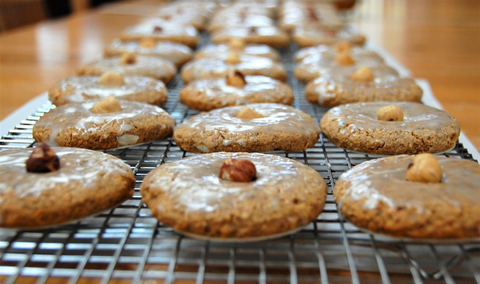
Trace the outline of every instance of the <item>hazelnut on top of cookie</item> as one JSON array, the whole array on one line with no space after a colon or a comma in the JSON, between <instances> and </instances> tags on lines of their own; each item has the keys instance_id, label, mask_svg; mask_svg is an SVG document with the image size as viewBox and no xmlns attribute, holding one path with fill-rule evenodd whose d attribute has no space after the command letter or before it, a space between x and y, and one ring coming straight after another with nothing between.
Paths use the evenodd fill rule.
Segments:
<instances>
[{"instance_id":1,"label":"hazelnut on top of cookie","mask_svg":"<svg viewBox=\"0 0 480 284\"><path fill-rule=\"evenodd\" d=\"M124 78L121 74L112 72L104 72L99 79L98 83L105 86L121 86L125 84L125 82Z\"/></svg>"},{"instance_id":2,"label":"hazelnut on top of cookie","mask_svg":"<svg viewBox=\"0 0 480 284\"><path fill-rule=\"evenodd\" d=\"M140 47L145 48L152 48L156 46L157 44L156 40L155 40L152 38L142 38L139 43Z\"/></svg>"},{"instance_id":3,"label":"hazelnut on top of cookie","mask_svg":"<svg viewBox=\"0 0 480 284\"><path fill-rule=\"evenodd\" d=\"M352 48L352 44L346 41L339 41L335 46L336 51L339 52L347 52L351 50Z\"/></svg>"},{"instance_id":4,"label":"hazelnut on top of cookie","mask_svg":"<svg viewBox=\"0 0 480 284\"><path fill-rule=\"evenodd\" d=\"M226 159L220 169L219 177L224 180L236 182L250 182L255 180L257 174L255 165L251 161L243 159Z\"/></svg>"},{"instance_id":5,"label":"hazelnut on top of cookie","mask_svg":"<svg viewBox=\"0 0 480 284\"><path fill-rule=\"evenodd\" d=\"M264 116L256 111L247 106L246 106L242 108L237 115L237 118L246 119L263 118Z\"/></svg>"},{"instance_id":6,"label":"hazelnut on top of cookie","mask_svg":"<svg viewBox=\"0 0 480 284\"><path fill-rule=\"evenodd\" d=\"M123 54L120 59L120 64L124 65L128 64L132 64L136 63L136 54L127 52Z\"/></svg>"},{"instance_id":7,"label":"hazelnut on top of cookie","mask_svg":"<svg viewBox=\"0 0 480 284\"><path fill-rule=\"evenodd\" d=\"M230 49L235 50L242 50L244 49L246 44L244 39L236 38L231 38L229 44Z\"/></svg>"},{"instance_id":8,"label":"hazelnut on top of cookie","mask_svg":"<svg viewBox=\"0 0 480 284\"><path fill-rule=\"evenodd\" d=\"M404 119L404 115L402 111L398 106L394 105L388 105L382 107L377 110L376 115L379 120L386 121L403 121Z\"/></svg>"},{"instance_id":9,"label":"hazelnut on top of cookie","mask_svg":"<svg viewBox=\"0 0 480 284\"><path fill-rule=\"evenodd\" d=\"M374 80L374 76L370 68L366 67L360 67L358 68L357 68L352 76L351 75L351 80L358 82L371 82Z\"/></svg>"},{"instance_id":10,"label":"hazelnut on top of cookie","mask_svg":"<svg viewBox=\"0 0 480 284\"><path fill-rule=\"evenodd\" d=\"M247 83L245 79L245 76L239 71L235 70L235 71L228 73L226 77L226 84L230 86L239 87L244 87Z\"/></svg>"},{"instance_id":11,"label":"hazelnut on top of cookie","mask_svg":"<svg viewBox=\"0 0 480 284\"><path fill-rule=\"evenodd\" d=\"M236 52L232 52L225 61L228 64L237 64L241 62L239 54Z\"/></svg>"},{"instance_id":12,"label":"hazelnut on top of cookie","mask_svg":"<svg viewBox=\"0 0 480 284\"><path fill-rule=\"evenodd\" d=\"M353 65L355 64L355 60L352 58L348 52L339 52L335 57L335 63L341 66L348 66Z\"/></svg>"},{"instance_id":13,"label":"hazelnut on top of cookie","mask_svg":"<svg viewBox=\"0 0 480 284\"><path fill-rule=\"evenodd\" d=\"M56 171L60 169L60 162L59 158L56 154L55 151L46 144L41 144L34 149L31 154L29 158L26 162L26 168L27 172L38 173L43 173L52 172Z\"/></svg>"},{"instance_id":14,"label":"hazelnut on top of cookie","mask_svg":"<svg viewBox=\"0 0 480 284\"><path fill-rule=\"evenodd\" d=\"M108 97L100 101L93 106L92 111L93 113L97 114L110 113L119 112L123 109L122 108L118 101L112 96L108 96Z\"/></svg>"},{"instance_id":15,"label":"hazelnut on top of cookie","mask_svg":"<svg viewBox=\"0 0 480 284\"><path fill-rule=\"evenodd\" d=\"M409 164L406 175L407 180L412 181L428 183L436 183L441 182L443 174L442 169L436 158L432 154L424 153L425 154L420 154L414 157L413 162Z\"/></svg>"}]
</instances>

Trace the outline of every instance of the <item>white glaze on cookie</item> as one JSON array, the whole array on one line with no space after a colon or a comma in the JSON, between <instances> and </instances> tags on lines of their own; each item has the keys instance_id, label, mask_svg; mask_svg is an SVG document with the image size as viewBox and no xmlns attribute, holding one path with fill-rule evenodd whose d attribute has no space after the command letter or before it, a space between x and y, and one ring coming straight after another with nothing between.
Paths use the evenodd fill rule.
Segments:
<instances>
[{"instance_id":1,"label":"white glaze on cookie","mask_svg":"<svg viewBox=\"0 0 480 284\"><path fill-rule=\"evenodd\" d=\"M267 45L255 44L250 44L246 45L244 49L239 50L231 49L229 45L225 44L220 44L216 45L209 45L195 54L195 58L212 57L216 57L224 60L229 56L231 52L238 52L242 55L256 56L269 58L275 61L279 61L280 57L279 52Z\"/></svg>"}]
</instances>

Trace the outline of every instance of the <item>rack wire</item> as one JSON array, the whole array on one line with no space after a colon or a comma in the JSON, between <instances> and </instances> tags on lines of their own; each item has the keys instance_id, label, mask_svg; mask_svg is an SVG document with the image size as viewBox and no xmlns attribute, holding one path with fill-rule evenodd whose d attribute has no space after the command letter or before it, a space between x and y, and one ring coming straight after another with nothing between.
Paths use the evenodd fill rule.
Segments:
<instances>
[{"instance_id":1,"label":"rack wire","mask_svg":"<svg viewBox=\"0 0 480 284\"><path fill-rule=\"evenodd\" d=\"M219 283L282 282L299 283L360 282L387 283L480 283L480 240L446 244L403 241L367 233L342 219L333 200L332 192L335 182L343 172L363 162L378 157L348 151L337 147L322 136L314 147L303 151L273 153L307 164L321 174L329 188L326 204L318 218L296 234L272 240L249 243L226 243L197 240L182 236L157 221L141 200L139 188L145 176L152 170L161 164L175 161L194 154L182 151L171 138L124 149L104 151L120 158L130 166L136 178L135 192L132 198L118 207L74 223L44 230L32 231L0 230L0 280L4 283L74 283L79 282L112 283ZM53 107L48 101L0 140L0 149L33 147L34 143L31 130L37 119ZM296 93L294 105L319 121L328 109L313 105L307 102L304 96L304 86L293 77L293 53L295 46L282 50L282 60L288 71L288 83ZM178 93L184 85L178 75L169 86L170 96L164 107L179 123L197 113L178 102ZM474 160L460 142L454 148L443 155L447 157ZM204 37L201 44L207 43Z\"/></svg>"}]
</instances>

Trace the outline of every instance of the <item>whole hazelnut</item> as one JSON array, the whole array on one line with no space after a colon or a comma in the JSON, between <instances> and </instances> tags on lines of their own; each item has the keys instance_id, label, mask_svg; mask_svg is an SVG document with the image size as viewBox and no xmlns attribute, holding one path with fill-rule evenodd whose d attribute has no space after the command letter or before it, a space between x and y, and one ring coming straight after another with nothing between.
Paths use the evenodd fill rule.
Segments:
<instances>
[{"instance_id":1,"label":"whole hazelnut","mask_svg":"<svg viewBox=\"0 0 480 284\"><path fill-rule=\"evenodd\" d=\"M378 120L387 121L403 121L404 119L404 115L402 111L398 106L393 105L390 105L379 108L376 113Z\"/></svg>"},{"instance_id":2,"label":"whole hazelnut","mask_svg":"<svg viewBox=\"0 0 480 284\"><path fill-rule=\"evenodd\" d=\"M347 52L351 50L352 49L352 45L349 42L345 41L339 41L335 46L336 51L339 52Z\"/></svg>"},{"instance_id":3,"label":"whole hazelnut","mask_svg":"<svg viewBox=\"0 0 480 284\"><path fill-rule=\"evenodd\" d=\"M228 57L225 61L227 64L237 64L241 62L239 54L235 52L231 52L233 53L230 53Z\"/></svg>"},{"instance_id":4,"label":"whole hazelnut","mask_svg":"<svg viewBox=\"0 0 480 284\"><path fill-rule=\"evenodd\" d=\"M163 28L160 26L156 26L153 28L153 32L155 33L159 33L163 31Z\"/></svg>"},{"instance_id":5,"label":"whole hazelnut","mask_svg":"<svg viewBox=\"0 0 480 284\"><path fill-rule=\"evenodd\" d=\"M414 157L413 162L409 166L407 170L406 177L407 180L428 183L432 183L441 182L442 176L442 169L436 158L432 154L424 153L425 154L420 154Z\"/></svg>"},{"instance_id":6,"label":"whole hazelnut","mask_svg":"<svg viewBox=\"0 0 480 284\"><path fill-rule=\"evenodd\" d=\"M130 64L134 64L136 61L136 55L134 53L130 53L126 52L125 54L124 52L120 59L120 64L123 65Z\"/></svg>"},{"instance_id":7,"label":"whole hazelnut","mask_svg":"<svg viewBox=\"0 0 480 284\"><path fill-rule=\"evenodd\" d=\"M335 58L335 63L341 66L347 66L355 64L355 62L353 58L347 53L349 52L340 52L342 53L338 53Z\"/></svg>"},{"instance_id":8,"label":"whole hazelnut","mask_svg":"<svg viewBox=\"0 0 480 284\"><path fill-rule=\"evenodd\" d=\"M102 74L99 80L99 84L107 86L121 86L125 84L125 82L124 78L121 74L110 72L106 72Z\"/></svg>"},{"instance_id":9,"label":"whole hazelnut","mask_svg":"<svg viewBox=\"0 0 480 284\"><path fill-rule=\"evenodd\" d=\"M59 158L53 150L49 146L45 144L41 144L34 149L33 150L29 158L26 162L26 168L27 172L38 173L44 173L51 172L59 170L60 166L60 162Z\"/></svg>"},{"instance_id":10,"label":"whole hazelnut","mask_svg":"<svg viewBox=\"0 0 480 284\"><path fill-rule=\"evenodd\" d=\"M263 118L264 116L247 106L246 106L242 108L237 115L237 118L246 119Z\"/></svg>"},{"instance_id":11,"label":"whole hazelnut","mask_svg":"<svg viewBox=\"0 0 480 284\"><path fill-rule=\"evenodd\" d=\"M224 180L238 182L250 182L256 179L256 170L255 166L251 161L242 159L226 159L220 169L219 177Z\"/></svg>"},{"instance_id":12,"label":"whole hazelnut","mask_svg":"<svg viewBox=\"0 0 480 284\"><path fill-rule=\"evenodd\" d=\"M157 42L152 38L142 38L139 43L139 46L143 48L154 48L157 44Z\"/></svg>"},{"instance_id":13,"label":"whole hazelnut","mask_svg":"<svg viewBox=\"0 0 480 284\"><path fill-rule=\"evenodd\" d=\"M355 70L354 74L351 76L351 80L359 82L370 82L374 80L374 77L372 71L367 67L359 67L359 68Z\"/></svg>"},{"instance_id":14,"label":"whole hazelnut","mask_svg":"<svg viewBox=\"0 0 480 284\"><path fill-rule=\"evenodd\" d=\"M113 97L112 96L108 96L108 97L95 104L92 109L92 112L96 114L111 113L118 112L122 110L122 108L118 101Z\"/></svg>"},{"instance_id":15,"label":"whole hazelnut","mask_svg":"<svg viewBox=\"0 0 480 284\"><path fill-rule=\"evenodd\" d=\"M226 84L230 86L239 87L244 87L246 84L247 83L244 76L241 72L237 71L233 71L235 72L229 73L227 74L226 79Z\"/></svg>"},{"instance_id":16,"label":"whole hazelnut","mask_svg":"<svg viewBox=\"0 0 480 284\"><path fill-rule=\"evenodd\" d=\"M235 50L243 50L245 47L245 41L243 39L237 38L232 38L229 43L229 45L230 49Z\"/></svg>"}]
</instances>

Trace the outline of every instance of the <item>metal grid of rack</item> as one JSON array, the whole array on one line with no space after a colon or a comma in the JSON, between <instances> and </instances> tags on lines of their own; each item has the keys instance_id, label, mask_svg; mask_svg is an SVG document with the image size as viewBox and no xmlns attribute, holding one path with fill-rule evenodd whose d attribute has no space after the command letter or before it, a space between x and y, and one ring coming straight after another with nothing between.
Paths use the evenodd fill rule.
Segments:
<instances>
[{"instance_id":1,"label":"metal grid of rack","mask_svg":"<svg viewBox=\"0 0 480 284\"><path fill-rule=\"evenodd\" d=\"M105 151L122 159L130 166L136 177L135 195L119 207L68 225L37 231L22 231L0 230L0 280L6 283L44 283L57 281L61 283L90 282L140 283L175 282L187 283L282 282L321 282L428 283L432 282L461 283L480 283L480 241L442 244L402 241L364 232L342 219L338 212L332 196L332 190L336 180L346 170L365 161L376 157L345 150L337 147L322 136L314 147L303 151L273 153L308 164L323 176L329 188L326 205L319 218L295 234L272 240L249 243L226 243L197 240L182 236L157 221L141 200L139 187L146 174L159 165L180 159L193 154L182 151L172 139L161 140L120 150ZM48 102L35 113L29 116L0 140L0 149L32 147L34 143L31 133L34 123L53 106ZM282 51L282 60L288 71L290 85L295 93L294 105L319 121L328 109L315 106L307 102L304 97L304 86L292 76L294 65L292 57L295 46ZM187 108L178 102L178 94L184 84L178 77L169 85L170 97L164 107L179 123L198 112ZM461 143L457 143L456 147L443 155L453 158L473 159Z\"/></svg>"}]
</instances>

